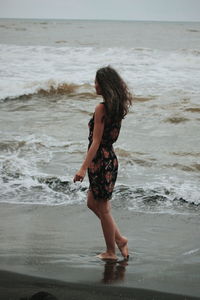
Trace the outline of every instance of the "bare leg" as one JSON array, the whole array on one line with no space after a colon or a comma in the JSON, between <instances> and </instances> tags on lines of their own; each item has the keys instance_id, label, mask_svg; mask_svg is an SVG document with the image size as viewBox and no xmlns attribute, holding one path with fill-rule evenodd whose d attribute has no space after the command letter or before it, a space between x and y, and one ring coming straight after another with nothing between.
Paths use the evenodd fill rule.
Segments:
<instances>
[{"instance_id":1,"label":"bare leg","mask_svg":"<svg viewBox=\"0 0 200 300\"><path fill-rule=\"evenodd\" d=\"M122 255L125 259L128 259L129 258L128 245L127 247L128 241L128 239L120 234L120 232L111 214L111 218L113 219L113 222L115 226L115 241Z\"/></svg>"},{"instance_id":2,"label":"bare leg","mask_svg":"<svg viewBox=\"0 0 200 300\"><path fill-rule=\"evenodd\" d=\"M100 217L102 228L106 244L107 248L106 252L101 254L100 255L99 257L103 259L117 259L116 255L115 254L115 225L113 221L113 219L110 213L110 204L107 200L106 202L99 202L98 205L98 209Z\"/></svg>"},{"instance_id":3,"label":"bare leg","mask_svg":"<svg viewBox=\"0 0 200 300\"><path fill-rule=\"evenodd\" d=\"M109 219L111 223L115 230L115 241L120 251L124 258L128 259L128 245L127 247L128 240L124 237L121 234L111 214L109 213ZM89 208L95 213L97 217L101 220L100 214L99 209L100 211L100 204L94 199L92 191L89 191L88 194L88 198L87 202L88 208ZM107 203L106 201L104 204L104 210L105 208L105 203ZM110 205L109 207L109 211L110 211ZM103 227L102 228L103 230Z\"/></svg>"}]
</instances>

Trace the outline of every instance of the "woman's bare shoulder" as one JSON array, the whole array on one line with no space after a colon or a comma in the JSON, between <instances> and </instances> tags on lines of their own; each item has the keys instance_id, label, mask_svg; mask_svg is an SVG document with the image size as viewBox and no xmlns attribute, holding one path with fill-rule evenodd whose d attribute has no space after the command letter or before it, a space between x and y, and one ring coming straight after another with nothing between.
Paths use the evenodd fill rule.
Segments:
<instances>
[{"instance_id":1,"label":"woman's bare shoulder","mask_svg":"<svg viewBox=\"0 0 200 300\"><path fill-rule=\"evenodd\" d=\"M95 111L95 118L100 120L103 121L105 114L105 105L102 103L100 103L96 106Z\"/></svg>"},{"instance_id":2,"label":"woman's bare shoulder","mask_svg":"<svg viewBox=\"0 0 200 300\"><path fill-rule=\"evenodd\" d=\"M105 114L105 107L104 103L99 103L95 108L95 113Z\"/></svg>"}]
</instances>

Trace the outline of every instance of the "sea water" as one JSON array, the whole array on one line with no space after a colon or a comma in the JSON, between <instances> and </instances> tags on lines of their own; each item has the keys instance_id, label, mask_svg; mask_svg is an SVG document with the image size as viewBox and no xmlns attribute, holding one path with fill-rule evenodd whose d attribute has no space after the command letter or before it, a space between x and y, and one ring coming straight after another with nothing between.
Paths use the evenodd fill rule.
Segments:
<instances>
[{"instance_id":1,"label":"sea water","mask_svg":"<svg viewBox=\"0 0 200 300\"><path fill-rule=\"evenodd\" d=\"M72 180L75 173L79 168L85 156L88 142L88 122L96 106L102 99L95 94L94 81L96 71L99 67L110 65L117 70L128 84L134 96L134 102L127 117L123 121L120 136L114 147L119 160L119 172L112 202L116 208L150 213L195 214L199 212L200 196L200 136L199 132L200 118L200 23L189 23L114 21L46 20L0 19L0 202L52 205L85 205L88 182L87 177L82 184L74 184Z\"/></svg>"}]
</instances>

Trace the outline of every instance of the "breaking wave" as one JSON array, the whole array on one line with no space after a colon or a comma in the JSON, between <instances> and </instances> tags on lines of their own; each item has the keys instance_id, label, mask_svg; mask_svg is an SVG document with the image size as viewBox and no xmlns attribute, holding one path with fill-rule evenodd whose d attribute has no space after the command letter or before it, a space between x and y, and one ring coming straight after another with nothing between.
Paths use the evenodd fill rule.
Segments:
<instances>
[{"instance_id":1,"label":"breaking wave","mask_svg":"<svg viewBox=\"0 0 200 300\"><path fill-rule=\"evenodd\" d=\"M93 99L98 97L95 92L93 86L89 84L79 84L81 85L70 83L63 83L57 84L55 81L51 80L43 84L43 87L37 88L35 91L16 96L11 97L7 97L1 100L1 101L18 100L26 100L31 98L35 96L38 97L43 97L47 98L59 96L64 96L69 97L71 98L76 97L83 100L89 99Z\"/></svg>"},{"instance_id":2,"label":"breaking wave","mask_svg":"<svg viewBox=\"0 0 200 300\"><path fill-rule=\"evenodd\" d=\"M37 137L34 135L21 139L17 138L11 141L7 140L1 142L0 147L2 160L0 160L0 202L24 204L63 205L81 205L85 203L86 199L86 192L88 185L87 179L81 184L72 182L72 175L63 176L47 174L41 166L50 165L55 152L62 157L62 153L74 155L76 161L78 155L83 155L84 150L81 141L72 142L60 141L54 137L44 136ZM120 178L113 194L113 206L117 208L122 208L135 211L168 213L180 213L195 212L199 210L200 200L200 191L198 183L189 179L182 180L175 176L173 178L165 177L155 178L152 182L147 182L131 184L120 184ZM138 165L137 169L141 167L148 171L156 161L144 152L132 152L116 146L116 151L121 164L126 168L128 163L132 168L132 164ZM162 167L181 169L188 172L188 167L193 169L189 171L195 171L199 173L200 165L192 161L186 166L178 162L174 165L170 164ZM173 156L192 156L199 157L199 153L179 152L173 152ZM68 173L74 173L70 168ZM61 162L66 164L66 161Z\"/></svg>"},{"instance_id":3,"label":"breaking wave","mask_svg":"<svg viewBox=\"0 0 200 300\"><path fill-rule=\"evenodd\" d=\"M19 171L13 172L3 169L1 172L1 179L2 183L1 198L0 202L24 204L60 205L71 205L84 204L86 200L86 193L88 184L84 183L78 183L74 184L71 180L55 176L36 175L30 176ZM117 185L113 194L113 207L118 208L127 209L133 211L169 213L184 213L197 211L200 204L200 193L195 188L192 183L186 182L181 184L166 182L155 183L155 184L139 186Z\"/></svg>"},{"instance_id":4,"label":"breaking wave","mask_svg":"<svg viewBox=\"0 0 200 300\"><path fill-rule=\"evenodd\" d=\"M165 51L156 49L142 48L109 47L105 48L89 46L85 47L82 46L74 47L65 46L65 40L57 40L57 47L47 46L22 46L1 44L0 49L2 80L0 86L0 98L1 100L19 97L19 96L33 94L44 91L48 93L72 93L76 85L87 84L92 85L94 80L96 69L104 65L109 60L109 64L116 67L137 95L159 95L166 91L170 91L175 85L178 90L190 91L197 93L199 92L198 69L199 61L200 57L198 49L183 49L175 51L170 51L167 56ZM151 97L142 97L135 100L142 102L151 100ZM48 81L54 81L53 88L48 88ZM65 82L72 83L71 87L65 85Z\"/></svg>"}]
</instances>

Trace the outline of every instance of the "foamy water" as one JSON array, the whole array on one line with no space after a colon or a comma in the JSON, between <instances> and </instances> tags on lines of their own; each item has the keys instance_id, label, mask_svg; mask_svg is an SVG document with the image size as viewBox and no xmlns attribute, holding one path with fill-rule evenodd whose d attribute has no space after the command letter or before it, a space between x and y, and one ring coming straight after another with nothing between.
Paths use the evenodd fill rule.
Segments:
<instances>
[{"instance_id":1,"label":"foamy water","mask_svg":"<svg viewBox=\"0 0 200 300\"><path fill-rule=\"evenodd\" d=\"M101 99L96 97L93 85L96 69L109 64L116 68L128 83L135 96L135 102L130 113L124 121L120 137L115 146L120 164L118 179L113 199L113 205L136 211L182 213L198 213L200 198L199 179L200 163L199 108L200 56L200 23L160 23L128 22L62 21L0 20L1 43L0 48L0 138L0 202L35 203L50 205L72 205L84 203L86 198L87 180L81 185L72 184L72 179L75 172L79 167L86 151L88 130L87 124L95 106Z\"/></svg>"},{"instance_id":2,"label":"foamy water","mask_svg":"<svg viewBox=\"0 0 200 300\"><path fill-rule=\"evenodd\" d=\"M200 74L199 70L200 60L200 50L186 50L182 49L175 51L164 51L155 49L135 48L131 48L127 49L122 47L109 48L81 47L64 47L30 46L1 45L0 52L0 58L2 79L0 85L0 99L11 98L22 95L35 93L41 88L48 89L51 85L55 87L62 83L85 84L93 84L95 71L99 67L108 64L115 66L126 80L136 95L161 95L166 92L179 91L189 92L195 94L199 92L199 86Z\"/></svg>"}]
</instances>

